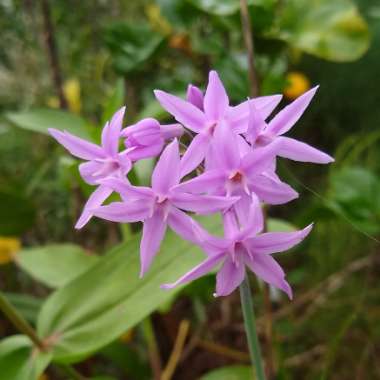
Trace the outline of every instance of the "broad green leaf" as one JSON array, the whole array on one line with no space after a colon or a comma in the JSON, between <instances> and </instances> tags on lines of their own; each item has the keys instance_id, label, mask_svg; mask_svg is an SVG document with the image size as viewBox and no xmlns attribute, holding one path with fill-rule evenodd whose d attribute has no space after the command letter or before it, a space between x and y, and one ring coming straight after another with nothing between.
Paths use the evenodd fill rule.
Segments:
<instances>
[{"instance_id":1,"label":"broad green leaf","mask_svg":"<svg viewBox=\"0 0 380 380\"><path fill-rule=\"evenodd\" d=\"M369 233L378 233L380 230L380 181L376 175L367 169L356 167L346 167L341 170L333 172L331 179L331 187L328 196L328 207L333 210L336 214L341 215L359 228L364 230Z\"/></svg>"},{"instance_id":2,"label":"broad green leaf","mask_svg":"<svg viewBox=\"0 0 380 380\"><path fill-rule=\"evenodd\" d=\"M368 25L357 9L354 3L350 0L290 0L285 2L280 6L274 29L270 33L270 37L276 37L288 43L295 48L299 49L308 53L328 60L340 62L351 61L358 59L366 52L369 46L369 34Z\"/></svg>"},{"instance_id":3,"label":"broad green leaf","mask_svg":"<svg viewBox=\"0 0 380 380\"><path fill-rule=\"evenodd\" d=\"M91 139L90 133L86 121L79 116L65 111L49 109L32 109L32 110L16 112L6 112L5 117L15 125L21 128L40 133L48 134L48 128L55 128L59 130L66 130L71 133L82 138Z\"/></svg>"},{"instance_id":4,"label":"broad green leaf","mask_svg":"<svg viewBox=\"0 0 380 380\"><path fill-rule=\"evenodd\" d=\"M297 228L293 225L287 221L281 219L275 218L268 218L267 221L267 230L270 232L291 232L296 230Z\"/></svg>"},{"instance_id":5,"label":"broad green leaf","mask_svg":"<svg viewBox=\"0 0 380 380\"><path fill-rule=\"evenodd\" d=\"M108 344L127 330L131 328L172 297L180 288L169 291L160 289L161 284L173 281L200 262L205 257L197 247L186 242L169 232L158 253L150 270L143 279L139 278L140 265L139 260L139 236L123 244L104 256L90 269L51 295L42 308L37 324L37 329L40 336L47 337L55 336L57 340L53 350L54 360L66 362L75 362ZM219 223L212 221L207 226L212 233L219 229Z\"/></svg>"},{"instance_id":6,"label":"broad green leaf","mask_svg":"<svg viewBox=\"0 0 380 380\"><path fill-rule=\"evenodd\" d=\"M124 22L122 23L114 23L106 30L105 37L105 41L113 57L115 69L122 75L141 70L144 64L146 64L159 49L164 40L163 36L153 31L147 24L140 23L129 24Z\"/></svg>"},{"instance_id":7,"label":"broad green leaf","mask_svg":"<svg viewBox=\"0 0 380 380\"><path fill-rule=\"evenodd\" d=\"M0 341L0 371L1 379L8 380L35 380L39 377L50 362L51 356L49 353L42 353L33 347L33 345L29 338L23 335L15 335Z\"/></svg>"},{"instance_id":8,"label":"broad green leaf","mask_svg":"<svg viewBox=\"0 0 380 380\"><path fill-rule=\"evenodd\" d=\"M44 300L26 294L12 293L6 293L5 296L9 301L18 311L25 319L34 324L36 322L38 314Z\"/></svg>"},{"instance_id":9,"label":"broad green leaf","mask_svg":"<svg viewBox=\"0 0 380 380\"><path fill-rule=\"evenodd\" d=\"M81 247L71 244L58 244L40 247L25 249L17 253L15 261L19 266L37 280L52 288L61 287L72 280L80 274L86 271L98 261L98 257L86 254Z\"/></svg>"},{"instance_id":10,"label":"broad green leaf","mask_svg":"<svg viewBox=\"0 0 380 380\"><path fill-rule=\"evenodd\" d=\"M200 380L252 380L256 379L250 366L229 366L225 367L219 368L208 373L200 378Z\"/></svg>"},{"instance_id":11,"label":"broad green leaf","mask_svg":"<svg viewBox=\"0 0 380 380\"><path fill-rule=\"evenodd\" d=\"M33 226L35 218L35 209L33 204L26 198L24 196L13 191L0 190L0 202L1 206L0 221L0 235L7 236L17 236L21 234L31 227Z\"/></svg>"}]
</instances>

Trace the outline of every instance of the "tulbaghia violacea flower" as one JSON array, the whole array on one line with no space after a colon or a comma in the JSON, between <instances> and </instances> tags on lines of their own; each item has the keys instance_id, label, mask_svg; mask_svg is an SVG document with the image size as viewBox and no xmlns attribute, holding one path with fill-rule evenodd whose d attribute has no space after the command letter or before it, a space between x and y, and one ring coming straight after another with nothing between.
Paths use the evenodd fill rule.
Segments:
<instances>
[{"instance_id":1,"label":"tulbaghia violacea flower","mask_svg":"<svg viewBox=\"0 0 380 380\"><path fill-rule=\"evenodd\" d=\"M254 147L260 147L265 146L275 141L281 141L277 155L281 157L287 158L295 161L325 164L335 161L331 156L307 144L292 138L281 136L289 131L300 118L311 101L317 90L318 85L299 97L274 116L274 117L268 124L260 111L255 108L255 104L251 103L251 109L250 116L248 120L248 127L245 135L248 142Z\"/></svg>"},{"instance_id":2,"label":"tulbaghia violacea flower","mask_svg":"<svg viewBox=\"0 0 380 380\"><path fill-rule=\"evenodd\" d=\"M181 210L196 212L200 214L209 214L229 208L233 203L237 201L239 197L227 197L208 195L195 195L182 192L176 188L180 181L180 160L178 142L175 138L164 150L152 174L152 187L139 187L133 186L122 180L114 178L106 179L102 183L121 194L123 201L109 204L93 210L94 215L107 220L125 223L140 221L144 223L140 248L141 264L141 276L147 271L154 256L157 252L168 226L184 239L188 240L194 243L198 241L195 232L203 229L192 218Z\"/></svg>"},{"instance_id":3,"label":"tulbaghia violacea flower","mask_svg":"<svg viewBox=\"0 0 380 380\"><path fill-rule=\"evenodd\" d=\"M74 156L87 161L79 165L80 174L84 181L91 185L98 185L97 189L91 194L85 205L81 215L78 220L75 226L77 228L82 228L90 219L93 216L89 210L100 206L109 196L113 192L110 187L100 184L99 181L110 176L124 178L126 174L130 171L132 164L131 159L129 158L127 149L119 153L119 139L125 110L125 106L115 113L110 122L107 122L103 129L101 137L101 145L99 146L75 136L66 131L63 132L55 129L49 129L49 133Z\"/></svg>"},{"instance_id":4,"label":"tulbaghia violacea flower","mask_svg":"<svg viewBox=\"0 0 380 380\"><path fill-rule=\"evenodd\" d=\"M207 156L214 132L221 122L226 122L228 126L237 133L241 133L246 131L250 108L249 106L252 102L259 111L264 119L267 118L280 101L282 97L278 95L261 97L246 101L235 107L231 107L229 103L229 99L225 89L218 75L215 71L211 71L209 75L209 82L203 100L203 108L202 105L202 96L199 89L197 89L193 86L188 89L187 101L160 90L155 90L155 94L162 107L172 114L177 121L196 134L185 153L181 161L181 176L188 174L198 166Z\"/></svg>"},{"instance_id":5,"label":"tulbaghia violacea flower","mask_svg":"<svg viewBox=\"0 0 380 380\"><path fill-rule=\"evenodd\" d=\"M288 185L278 179L274 179L269 175L266 172L272 168L274 159L280 147L278 142L274 142L261 149L254 149L250 148L244 152L239 147L239 136L230 129L225 123L222 123L215 132L210 151L212 166L202 174L178 185L179 189L192 193L207 193L231 196L229 195L239 196L240 200L234 204L235 209L248 210L251 200L251 194L254 193L258 196L260 200L270 204L280 204L288 202L298 197L298 194Z\"/></svg>"},{"instance_id":6,"label":"tulbaghia violacea flower","mask_svg":"<svg viewBox=\"0 0 380 380\"><path fill-rule=\"evenodd\" d=\"M283 291L292 299L292 290L285 278L285 274L280 266L271 255L291 248L303 240L311 230L312 224L302 230L294 232L276 232L260 233L263 229L263 214L257 198L253 196L249 216L240 226L240 222L233 211L228 211L224 216L225 238L219 238L213 237L200 231L200 245L208 256L205 260L182 277L172 284L164 284L162 288L169 289L187 283L207 274L216 267L220 266L216 277L216 289L215 296L226 296L233 292L241 283L244 279L247 267L265 282Z\"/></svg>"}]
</instances>

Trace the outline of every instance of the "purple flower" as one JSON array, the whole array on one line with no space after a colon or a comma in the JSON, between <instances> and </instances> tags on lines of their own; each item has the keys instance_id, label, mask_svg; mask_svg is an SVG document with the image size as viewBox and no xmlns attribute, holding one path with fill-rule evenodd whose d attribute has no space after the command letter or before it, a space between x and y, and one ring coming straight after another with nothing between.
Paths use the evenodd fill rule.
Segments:
<instances>
[{"instance_id":1,"label":"purple flower","mask_svg":"<svg viewBox=\"0 0 380 380\"><path fill-rule=\"evenodd\" d=\"M288 250L303 240L311 230L312 224L302 230L294 232L278 232L260 233L263 229L263 215L257 198L253 196L249 216L243 223L243 228L240 227L234 211L228 211L224 216L225 238L216 238L199 231L202 248L209 257L174 283L161 286L168 289L187 283L207 274L217 266L221 265L217 275L215 296L226 296L232 293L243 281L247 267L265 282L284 291L292 299L292 291L285 277L285 273L274 259L271 254Z\"/></svg>"},{"instance_id":2,"label":"purple flower","mask_svg":"<svg viewBox=\"0 0 380 380\"><path fill-rule=\"evenodd\" d=\"M55 129L49 129L49 133L74 156L87 161L79 165L79 170L82 178L90 185L99 185L97 189L91 194L74 228L82 228L90 219L92 215L89 210L100 206L108 196L112 193L112 189L98 183L103 179L110 176L124 178L133 165L128 155L128 150L119 153L119 139L125 110L125 106L115 113L110 122L107 122L103 129L101 137L101 145L99 146L75 136L66 131L63 132Z\"/></svg>"},{"instance_id":3,"label":"purple flower","mask_svg":"<svg viewBox=\"0 0 380 380\"><path fill-rule=\"evenodd\" d=\"M178 142L175 138L164 150L152 174L152 187L135 187L122 180L115 178L106 179L102 183L120 193L123 198L123 202L115 202L92 210L94 215L112 221L125 223L141 221L144 223L140 248L141 262L141 277L148 269L154 256L157 252L168 226L184 239L194 242L198 241L195 231L203 230L191 217L185 214L182 210L205 214L213 213L227 208L237 201L238 197L225 197L209 195L196 195L184 193L176 188L180 180L180 163Z\"/></svg>"},{"instance_id":4,"label":"purple flower","mask_svg":"<svg viewBox=\"0 0 380 380\"><path fill-rule=\"evenodd\" d=\"M241 133L246 131L250 108L249 106L252 102L265 120L281 100L281 95L261 97L244 102L234 108L229 105L229 99L225 89L218 75L215 71L211 71L209 75L209 82L204 96L195 86L190 86L188 90L187 101L160 90L154 90L155 94L162 107L172 114L177 121L196 134L189 146L181 161L181 176L188 174L198 166L207 156L209 148L214 132L221 122L226 122L228 126L237 133Z\"/></svg>"},{"instance_id":5,"label":"purple flower","mask_svg":"<svg viewBox=\"0 0 380 380\"><path fill-rule=\"evenodd\" d=\"M326 164L335 161L331 156L319 150L314 148L307 144L291 138L281 136L285 133L290 130L302 115L309 104L318 88L318 85L298 98L282 110L268 123L265 122L265 118L260 111L256 109L255 104L251 102L251 111L248 123L248 127L245 135L248 142L254 147L262 147L274 141L281 141L277 155L283 157L296 161Z\"/></svg>"},{"instance_id":6,"label":"purple flower","mask_svg":"<svg viewBox=\"0 0 380 380\"><path fill-rule=\"evenodd\" d=\"M214 164L206 172L177 186L179 190L200 194L205 192L214 194L231 196L229 195L239 196L240 200L234 204L236 211L241 210L247 211L251 202L251 193L256 194L260 200L270 204L280 204L288 202L298 197L298 194L288 185L268 174L268 171L273 171L273 165L274 159L279 149L279 143L275 142L263 148L256 148L240 149L239 139L242 139L222 122L214 134L214 138L210 150L211 162Z\"/></svg>"},{"instance_id":7,"label":"purple flower","mask_svg":"<svg viewBox=\"0 0 380 380\"><path fill-rule=\"evenodd\" d=\"M179 124L162 125L156 120L152 118L146 118L126 128L121 132L121 137L126 137L125 145L128 149L128 155L131 160L135 161L146 158L157 156L163 149L165 140L171 139L175 137L180 137L183 133L183 127Z\"/></svg>"}]
</instances>

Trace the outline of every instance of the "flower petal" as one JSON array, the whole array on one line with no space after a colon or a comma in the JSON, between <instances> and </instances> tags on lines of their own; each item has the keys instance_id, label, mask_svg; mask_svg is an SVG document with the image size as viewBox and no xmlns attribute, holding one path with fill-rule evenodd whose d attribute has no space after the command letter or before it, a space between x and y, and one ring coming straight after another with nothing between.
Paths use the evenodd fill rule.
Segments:
<instances>
[{"instance_id":1,"label":"flower petal","mask_svg":"<svg viewBox=\"0 0 380 380\"><path fill-rule=\"evenodd\" d=\"M223 223L225 236L228 238L231 238L235 236L239 233L240 229L235 210L233 208L223 213ZM240 201L236 202L239 203Z\"/></svg>"},{"instance_id":2,"label":"flower petal","mask_svg":"<svg viewBox=\"0 0 380 380\"><path fill-rule=\"evenodd\" d=\"M241 167L247 177L257 176L272 166L277 153L279 149L279 142L275 141L263 147L256 148L246 155L242 159Z\"/></svg>"},{"instance_id":3,"label":"flower petal","mask_svg":"<svg viewBox=\"0 0 380 380\"><path fill-rule=\"evenodd\" d=\"M218 272L216 277L217 279L215 296L226 296L230 294L241 284L244 279L245 273L245 267L243 262L239 262L236 266L228 256L223 264L221 268Z\"/></svg>"},{"instance_id":4,"label":"flower petal","mask_svg":"<svg viewBox=\"0 0 380 380\"><path fill-rule=\"evenodd\" d=\"M134 201L112 202L111 204L95 208L91 210L94 215L100 218L111 221L115 222L128 223L142 221L149 217L150 213L151 213L152 205L147 202L143 202L140 200L132 200Z\"/></svg>"},{"instance_id":5,"label":"flower petal","mask_svg":"<svg viewBox=\"0 0 380 380\"><path fill-rule=\"evenodd\" d=\"M209 76L209 80L204 99L204 107L205 113L207 117L210 121L216 121L223 117L228 109L229 105L229 101L228 96L224 87L216 71L210 71Z\"/></svg>"},{"instance_id":6,"label":"flower petal","mask_svg":"<svg viewBox=\"0 0 380 380\"><path fill-rule=\"evenodd\" d=\"M142 202L146 202L154 199L154 194L152 190L148 187L136 186L131 185L127 179L114 178L110 177L101 181L102 184L107 186L111 188L116 192L120 194L124 199L133 200L141 200Z\"/></svg>"},{"instance_id":7,"label":"flower petal","mask_svg":"<svg viewBox=\"0 0 380 380\"><path fill-rule=\"evenodd\" d=\"M281 141L279 145L278 156L284 157L295 161L304 162L309 162L313 163L326 164L334 162L334 158L323 152L307 144L291 138L285 137L281 137L277 139Z\"/></svg>"},{"instance_id":8,"label":"flower petal","mask_svg":"<svg viewBox=\"0 0 380 380\"><path fill-rule=\"evenodd\" d=\"M171 289L181 284L184 284L195 280L207 274L223 259L224 253L220 253L218 254L212 255L191 270L175 282L170 284L165 284L160 287L166 289Z\"/></svg>"},{"instance_id":9,"label":"flower petal","mask_svg":"<svg viewBox=\"0 0 380 380\"><path fill-rule=\"evenodd\" d=\"M285 279L285 273L277 262L269 255L253 255L251 258L247 255L245 258L245 262L252 271L260 278L267 283L273 286L282 290L287 294L290 299L292 299L292 291L290 286Z\"/></svg>"},{"instance_id":10,"label":"flower petal","mask_svg":"<svg viewBox=\"0 0 380 380\"><path fill-rule=\"evenodd\" d=\"M216 189L223 186L227 178L225 172L218 170L210 170L200 175L182 183L181 183L173 188L173 191L187 192L200 194L203 193L212 193Z\"/></svg>"},{"instance_id":11,"label":"flower petal","mask_svg":"<svg viewBox=\"0 0 380 380\"><path fill-rule=\"evenodd\" d=\"M186 100L198 108L203 111L203 107L204 97L202 91L197 87L191 84L189 84L187 89Z\"/></svg>"},{"instance_id":12,"label":"flower petal","mask_svg":"<svg viewBox=\"0 0 380 380\"><path fill-rule=\"evenodd\" d=\"M87 162L81 163L79 166L79 171L81 176L86 183L93 185L97 184L98 177L93 174L99 172L102 168L104 164L100 162L93 161L89 161Z\"/></svg>"},{"instance_id":13,"label":"flower petal","mask_svg":"<svg viewBox=\"0 0 380 380\"><path fill-rule=\"evenodd\" d=\"M254 192L258 196L260 200L266 203L274 205L280 204L284 204L298 198L298 194L292 187L285 183L274 179L265 175L261 175L256 177L252 177L252 180L249 185L250 190Z\"/></svg>"},{"instance_id":14,"label":"flower petal","mask_svg":"<svg viewBox=\"0 0 380 380\"><path fill-rule=\"evenodd\" d=\"M206 134L200 133L194 137L186 151L181 159L181 171L180 177L183 177L195 169L204 159L209 147L210 142L210 138Z\"/></svg>"},{"instance_id":15,"label":"flower petal","mask_svg":"<svg viewBox=\"0 0 380 380\"><path fill-rule=\"evenodd\" d=\"M178 184L180 179L180 162L178 142L176 138L165 148L158 161L154 169L152 176L152 187L154 191L163 194L167 194L167 193L171 187Z\"/></svg>"},{"instance_id":16,"label":"flower petal","mask_svg":"<svg viewBox=\"0 0 380 380\"><path fill-rule=\"evenodd\" d=\"M113 191L112 189L104 185L100 185L90 196L87 201L79 218L75 226L76 229L80 229L90 220L93 215L92 210L98 207L110 196Z\"/></svg>"},{"instance_id":17,"label":"flower petal","mask_svg":"<svg viewBox=\"0 0 380 380\"><path fill-rule=\"evenodd\" d=\"M230 126L227 126L225 122L220 122L216 128L212 141L212 149L213 159L218 162L218 167L224 170L232 170L237 169L240 165L240 154L238 138L237 134L231 130Z\"/></svg>"},{"instance_id":18,"label":"flower petal","mask_svg":"<svg viewBox=\"0 0 380 380\"><path fill-rule=\"evenodd\" d=\"M177 137L177 138L181 137L184 132L184 129L181 124L175 123L174 124L160 125L160 129L162 138L165 140L171 139Z\"/></svg>"},{"instance_id":19,"label":"flower petal","mask_svg":"<svg viewBox=\"0 0 380 380\"><path fill-rule=\"evenodd\" d=\"M199 109L195 106L188 102L180 98L160 90L155 90L154 93L161 106L174 116L175 119L189 129L195 132L199 132L205 127L207 123L207 119L204 113Z\"/></svg>"},{"instance_id":20,"label":"flower petal","mask_svg":"<svg viewBox=\"0 0 380 380\"><path fill-rule=\"evenodd\" d=\"M172 207L169 213L167 221L171 229L184 239L192 242L197 243L199 239L196 231L199 228L203 228L199 224L188 215L182 211L174 207Z\"/></svg>"},{"instance_id":21,"label":"flower petal","mask_svg":"<svg viewBox=\"0 0 380 380\"><path fill-rule=\"evenodd\" d=\"M255 107L254 102L250 102L249 105L249 110L248 123L246 135L248 141L252 144L254 144L256 140L260 133L262 133L265 129L267 125L259 110Z\"/></svg>"},{"instance_id":22,"label":"flower petal","mask_svg":"<svg viewBox=\"0 0 380 380\"><path fill-rule=\"evenodd\" d=\"M141 265L140 278L144 275L149 268L154 257L157 252L164 237L166 230L167 225L164 219L162 212L156 210L152 216L144 221L143 231L142 236L140 247L140 253Z\"/></svg>"},{"instance_id":23,"label":"flower petal","mask_svg":"<svg viewBox=\"0 0 380 380\"><path fill-rule=\"evenodd\" d=\"M103 129L101 138L102 142L102 146L105 151L109 155L113 157L117 155L119 147L119 140L122 127L122 124L125 111L125 107L120 108L113 116L110 122L105 125Z\"/></svg>"},{"instance_id":24,"label":"flower petal","mask_svg":"<svg viewBox=\"0 0 380 380\"><path fill-rule=\"evenodd\" d=\"M262 119L266 119L273 111L282 99L282 95L273 95L271 96L265 96L252 99L246 101L234 107L230 107L226 117L227 120L232 129L237 133L243 133L247 131L247 125L250 109L250 103L253 103L256 109L260 112Z\"/></svg>"},{"instance_id":25,"label":"flower petal","mask_svg":"<svg viewBox=\"0 0 380 380\"><path fill-rule=\"evenodd\" d=\"M255 236L264 229L264 216L263 211L258 198L255 194L252 194L250 198L250 204L248 207L248 215L246 214L240 213L240 215L247 215L247 219L243 221L241 216L239 220L243 227L242 237Z\"/></svg>"},{"instance_id":26,"label":"flower petal","mask_svg":"<svg viewBox=\"0 0 380 380\"><path fill-rule=\"evenodd\" d=\"M54 129L50 128L48 130L51 136L53 137L62 145L73 155L79 158L86 160L92 160L106 157L101 147L82 139L75 136L65 131L64 132Z\"/></svg>"},{"instance_id":27,"label":"flower petal","mask_svg":"<svg viewBox=\"0 0 380 380\"><path fill-rule=\"evenodd\" d=\"M161 136L160 125L158 121L152 118L146 118L141 120L135 124L127 127L121 132L121 136L127 138L126 143L126 147L141 146L149 146L156 143L162 138Z\"/></svg>"},{"instance_id":28,"label":"flower petal","mask_svg":"<svg viewBox=\"0 0 380 380\"><path fill-rule=\"evenodd\" d=\"M184 210L189 211L195 212L199 214L208 214L223 210L228 208L232 206L240 197L228 197L208 195L200 195L185 193L181 193L177 192L172 194L170 197L171 202L177 207Z\"/></svg>"},{"instance_id":29,"label":"flower petal","mask_svg":"<svg viewBox=\"0 0 380 380\"><path fill-rule=\"evenodd\" d=\"M249 248L252 253L265 254L270 254L285 251L293 247L301 242L310 232L313 226L312 224L303 229L295 232L271 232L262 234L246 240L249 245Z\"/></svg>"},{"instance_id":30,"label":"flower petal","mask_svg":"<svg viewBox=\"0 0 380 380\"><path fill-rule=\"evenodd\" d=\"M309 105L319 86L316 86L299 97L287 106L282 110L269 122L267 130L270 133L274 135L281 135L285 133L290 130L303 114L307 107Z\"/></svg>"}]
</instances>

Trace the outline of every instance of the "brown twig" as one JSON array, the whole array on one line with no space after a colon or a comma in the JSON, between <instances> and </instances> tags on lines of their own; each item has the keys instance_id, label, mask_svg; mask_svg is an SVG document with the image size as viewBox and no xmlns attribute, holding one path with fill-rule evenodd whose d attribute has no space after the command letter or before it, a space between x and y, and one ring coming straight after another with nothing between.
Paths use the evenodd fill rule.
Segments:
<instances>
[{"instance_id":1,"label":"brown twig","mask_svg":"<svg viewBox=\"0 0 380 380\"><path fill-rule=\"evenodd\" d=\"M60 102L60 107L66 110L67 106L67 102L63 92L62 81L62 76L58 57L58 53L54 35L54 27L51 18L51 14L49 0L41 0L41 7L43 19L44 33L44 38L47 52L51 68L53 82Z\"/></svg>"},{"instance_id":2,"label":"brown twig","mask_svg":"<svg viewBox=\"0 0 380 380\"><path fill-rule=\"evenodd\" d=\"M297 309L302 307L312 301L312 303L309 307L308 317L311 315L311 310L314 312L316 308L322 306L326 301L330 295L343 286L346 278L353 273L365 268L372 264L377 258L374 254L366 257L353 261L340 271L331 275L326 279L309 291L300 296L292 303L287 306L280 309L277 312L273 313L273 320L281 319L293 313ZM263 317L258 320L258 324L262 326L265 325L265 320Z\"/></svg>"},{"instance_id":3,"label":"brown twig","mask_svg":"<svg viewBox=\"0 0 380 380\"><path fill-rule=\"evenodd\" d=\"M254 44L252 36L252 29L247 1L248 0L240 0L240 9L241 13L242 29L246 48L247 52L248 68L249 72L250 88L251 96L255 97L259 95L259 85L257 73L255 66L254 55Z\"/></svg>"},{"instance_id":4,"label":"brown twig","mask_svg":"<svg viewBox=\"0 0 380 380\"><path fill-rule=\"evenodd\" d=\"M162 373L161 380L171 380L174 373L181 356L183 349L190 327L190 322L187 320L182 320L179 326L177 335L172 352L167 363L166 367Z\"/></svg>"}]
</instances>

